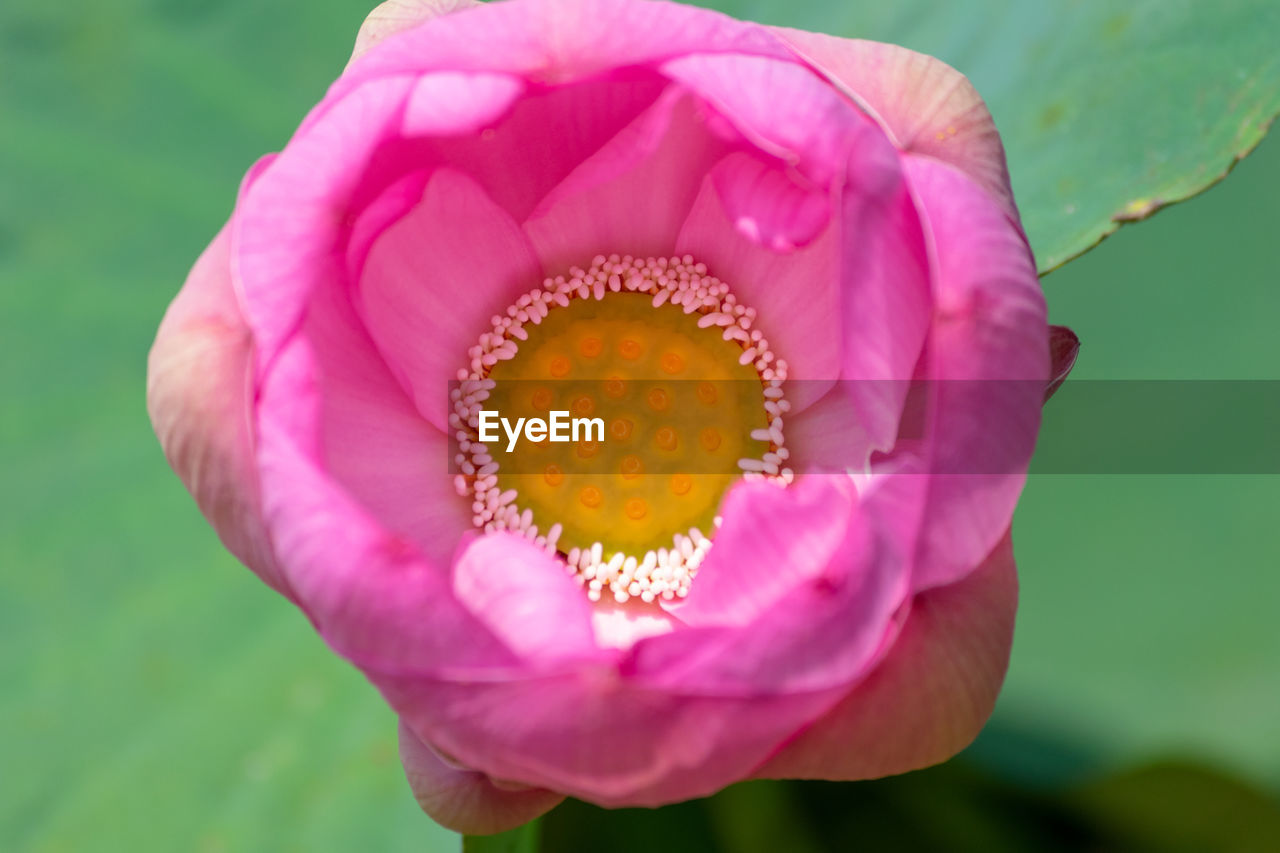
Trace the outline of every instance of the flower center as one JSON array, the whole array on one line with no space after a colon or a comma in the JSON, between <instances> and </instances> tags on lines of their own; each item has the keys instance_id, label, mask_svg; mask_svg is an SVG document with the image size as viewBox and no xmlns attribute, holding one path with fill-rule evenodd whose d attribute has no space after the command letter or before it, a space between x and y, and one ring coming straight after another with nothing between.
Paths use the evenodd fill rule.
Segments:
<instances>
[{"instance_id":1,"label":"flower center","mask_svg":"<svg viewBox=\"0 0 1280 853\"><path fill-rule=\"evenodd\" d=\"M783 436L785 362L775 357L761 331L754 327L755 314L693 259L640 259L598 256L588 270L576 268L519 297L469 351L470 366L461 370L452 397L458 492L473 497L473 522L485 531L514 530L560 556L594 601L607 589L618 602L636 596L648 601L685 595L720 523L715 512L726 489L738 478L766 478L785 485L791 478Z\"/></svg>"}]
</instances>

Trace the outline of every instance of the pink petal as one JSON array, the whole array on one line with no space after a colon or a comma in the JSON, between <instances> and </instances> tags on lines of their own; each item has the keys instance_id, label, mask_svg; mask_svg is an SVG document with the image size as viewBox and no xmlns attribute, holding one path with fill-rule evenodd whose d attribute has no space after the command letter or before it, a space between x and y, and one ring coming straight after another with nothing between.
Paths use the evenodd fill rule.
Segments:
<instances>
[{"instance_id":1,"label":"pink petal","mask_svg":"<svg viewBox=\"0 0 1280 853\"><path fill-rule=\"evenodd\" d=\"M574 673L521 680L434 681L370 674L401 718L426 740L464 765L498 778L553 790L606 806L659 805L707 795L748 775L792 733L833 706L843 692L834 690L745 698L681 695L631 684L613 668L601 666Z\"/></svg>"},{"instance_id":2,"label":"pink petal","mask_svg":"<svg viewBox=\"0 0 1280 853\"><path fill-rule=\"evenodd\" d=\"M454 565L453 589L458 598L476 617L533 668L566 660L600 658L594 639L591 605L580 586L567 574L564 563L526 539L504 532L474 537L461 551Z\"/></svg>"},{"instance_id":3,"label":"pink petal","mask_svg":"<svg viewBox=\"0 0 1280 853\"><path fill-rule=\"evenodd\" d=\"M365 247L402 207L386 203L387 196L406 193L407 181L442 161L419 149L441 140L430 137L405 138L405 134L428 121L431 129L452 140L505 110L517 90L494 75L449 75L442 79L430 76L373 80L339 99L329 96L313 113L265 175L242 200L234 237L239 279L251 328L261 351L260 365L269 364L276 350L300 323L309 294L323 288L343 285L364 259Z\"/></svg>"},{"instance_id":4,"label":"pink petal","mask_svg":"<svg viewBox=\"0 0 1280 853\"><path fill-rule=\"evenodd\" d=\"M577 672L508 681L480 678L464 681L397 677L370 673L394 707L421 734L468 766L495 776L568 793L605 805L655 805L704 795L742 777L745 768L757 766L791 734L820 715L879 659L898 630L897 614L907 587L907 558L891 550L868 547L864 536L845 537L840 554L818 574L804 579L745 628L688 628L636 641L620 665L582 666ZM818 478L812 487L823 492L833 487L834 478ZM874 568L853 558L857 555L876 556Z\"/></svg>"},{"instance_id":5,"label":"pink petal","mask_svg":"<svg viewBox=\"0 0 1280 853\"><path fill-rule=\"evenodd\" d=\"M265 366L299 322L310 290L336 282L343 271L332 259L343 251L350 223L379 191L412 171L446 163L471 174L499 205L520 221L570 171L638 116L669 85L659 74L641 67L701 46L782 55L784 49L768 31L714 14L681 6L605 0L581 4L514 3L497 9L482 6L449 14L390 38L355 62L303 124L273 168L244 200L234 238L247 315ZM403 138L403 117L419 77L430 71L512 73L545 83L583 82L528 92L498 124L477 135ZM562 56L562 44L585 46L585 50ZM493 104L481 102L478 113L490 115ZM475 127L470 117L459 127Z\"/></svg>"},{"instance_id":6,"label":"pink petal","mask_svg":"<svg viewBox=\"0 0 1280 853\"><path fill-rule=\"evenodd\" d=\"M455 134L413 139L399 152L407 168L429 164L445 166L469 174L498 206L519 222L530 216L546 196L581 164L632 123L659 98L669 83L656 74L642 69L626 69L602 77L550 88L532 86L514 105L510 112L477 134Z\"/></svg>"},{"instance_id":7,"label":"pink petal","mask_svg":"<svg viewBox=\"0 0 1280 853\"><path fill-rule=\"evenodd\" d=\"M906 381L913 373L927 328L929 298L927 261L917 214L891 146L873 136L862 138L858 155L851 160L849 184L838 203L840 215L819 238L801 250L782 254L759 245L737 229L725 207L725 196L713 188L732 177L719 172L741 158L738 154L715 168L694 205L677 244L677 253L687 252L705 260L713 272L728 282L744 303L757 308L761 327L778 357L786 359L791 369L789 396L793 405L792 422L798 423L812 403L824 395L835 377L849 379L843 390L850 398L845 431L862 437L859 448L843 448L842 461L866 457L873 447L888 448L895 433Z\"/></svg>"},{"instance_id":8,"label":"pink petal","mask_svg":"<svg viewBox=\"0 0 1280 853\"><path fill-rule=\"evenodd\" d=\"M362 277L370 251L387 229L409 214L422 200L427 184L433 173L430 169L420 168L405 172L382 189L373 200L362 209L352 224L345 249L345 261L346 281L358 283Z\"/></svg>"},{"instance_id":9,"label":"pink petal","mask_svg":"<svg viewBox=\"0 0 1280 853\"><path fill-rule=\"evenodd\" d=\"M523 17L541 4L523 3L494 17L483 7L448 16L393 39L358 62L336 86L328 101L337 102L361 84L393 74L418 73L433 69L507 71L543 79L548 63L572 62L557 83L607 71L609 76L531 95L520 103L506 121L486 132L483 146L468 139L436 141L414 150L420 162L446 162L472 173L496 201L518 219L525 217L554 185L657 98L664 85L656 76L641 70L645 62L656 62L681 53L677 45L686 41L702 50L718 43L763 55L779 56L782 48L765 30L701 11L673 6L608 1L584 6L558 5L543 17ZM793 102L796 86L810 89L805 102L818 111L836 108L853 115L815 76L789 63L776 63L762 74L773 82L770 92L786 94ZM710 69L673 67L673 72L700 79L717 71L721 93L733 91L732 69L716 58L709 58ZM575 38L573 57L546 56L547 44L530 37L551 25L566 32L544 33L548 39ZM815 148L802 167L816 173L829 173L832 163L818 164L823 152ZM822 139L826 148L847 144L830 130ZM759 57L723 57L727 60L748 62ZM324 120L322 109L304 127ZM479 44L488 48L481 57L473 52ZM596 67L607 56L608 65Z\"/></svg>"},{"instance_id":10,"label":"pink petal","mask_svg":"<svg viewBox=\"0 0 1280 853\"><path fill-rule=\"evenodd\" d=\"M789 391L794 406L787 430L795 440L795 467L819 470L863 469L872 451L890 449L899 430L899 421L910 380L921 353L929 323L930 302L928 257L917 209L907 184L897 172L899 162L886 142L867 138L859 155L851 160L847 186L840 200L839 228L822 239L831 241L831 254L824 259L833 271L807 269L797 264L794 278L767 270L759 258L738 250L730 255L767 271L759 280L778 284L762 298L756 289L748 291L753 301L762 301L761 322L765 332L782 342L774 347L793 367ZM831 390L828 383L805 381L826 375L847 380ZM831 293L813 292L825 279L835 282ZM768 321L776 315L786 318L778 335ZM812 323L797 322L796 312L802 312ZM799 298L783 299L785 294L797 294Z\"/></svg>"},{"instance_id":11,"label":"pink petal","mask_svg":"<svg viewBox=\"0 0 1280 853\"><path fill-rule=\"evenodd\" d=\"M865 134L866 120L816 75L797 63L760 56L701 52L667 61L662 67L663 72L703 98L713 109L720 121L711 123L727 138L743 137L754 148L785 163L815 188L830 187L843 172L850 152Z\"/></svg>"},{"instance_id":12,"label":"pink petal","mask_svg":"<svg viewBox=\"0 0 1280 853\"><path fill-rule=\"evenodd\" d=\"M957 583L916 595L902 631L881 664L826 715L795 738L753 774L758 778L806 778L849 780L876 778L928 766L948 759L971 742L990 715L1006 671L1012 641L1018 582L1009 540L1006 536L979 569Z\"/></svg>"},{"instance_id":13,"label":"pink petal","mask_svg":"<svg viewBox=\"0 0 1280 853\"><path fill-rule=\"evenodd\" d=\"M665 607L688 626L746 626L778 606L779 600L804 582L822 577L848 534L856 500L852 482L840 477L805 477L786 490L764 482L739 482L725 497L719 510L723 521L712 548L701 568L687 598Z\"/></svg>"},{"instance_id":14,"label":"pink petal","mask_svg":"<svg viewBox=\"0 0 1280 853\"><path fill-rule=\"evenodd\" d=\"M959 168L987 192L1016 223L1017 216L1001 141L989 112L975 89L963 75L935 58L894 45L781 28L773 30L802 58L827 76L882 124L897 146L907 152L929 156Z\"/></svg>"},{"instance_id":15,"label":"pink petal","mask_svg":"<svg viewBox=\"0 0 1280 853\"><path fill-rule=\"evenodd\" d=\"M911 378L920 357L929 328L931 301L928 255L917 209L906 180L896 180L877 193L866 192L867 181L854 178L853 189L845 195L843 223L849 238L843 243L841 256L842 284L841 318L842 322L841 376L846 380L839 386L864 437L846 449L840 461L849 460L860 470L871 450L891 447L900 427L899 421Z\"/></svg>"},{"instance_id":16,"label":"pink petal","mask_svg":"<svg viewBox=\"0 0 1280 853\"><path fill-rule=\"evenodd\" d=\"M468 363L467 351L490 326L490 317L501 312L522 292L541 280L537 261L517 225L469 177L450 169L441 169L432 174L420 203L382 233L369 251L355 300L375 342L403 386L410 392L420 414L443 431L447 426L449 384Z\"/></svg>"},{"instance_id":17,"label":"pink petal","mask_svg":"<svg viewBox=\"0 0 1280 853\"><path fill-rule=\"evenodd\" d=\"M446 828L469 835L485 835L515 828L547 812L563 800L563 795L542 789L498 784L482 773L455 767L446 763L402 721L399 726L400 757L408 781L419 805L427 815Z\"/></svg>"},{"instance_id":18,"label":"pink petal","mask_svg":"<svg viewBox=\"0 0 1280 853\"><path fill-rule=\"evenodd\" d=\"M757 25L741 22L712 11L671 3L649 3L632 0L524 0L495 7L487 3L435 19L427 26L412 28L385 42L350 66L333 90L338 97L372 79L436 69L508 71L546 82L580 80L623 68L652 65L669 58L710 50L785 57L788 53L771 32Z\"/></svg>"},{"instance_id":19,"label":"pink petal","mask_svg":"<svg viewBox=\"0 0 1280 853\"><path fill-rule=\"evenodd\" d=\"M326 290L313 295L303 331L313 348L315 376L320 410L318 459L330 478L390 532L411 541L433 565L448 565L463 534L472 529L470 502L457 495L449 471L449 447L446 435L422 417L384 361L343 291Z\"/></svg>"},{"instance_id":20,"label":"pink petal","mask_svg":"<svg viewBox=\"0 0 1280 853\"><path fill-rule=\"evenodd\" d=\"M798 474L809 473L826 475L867 471L873 451L889 443L886 439L877 440L873 435L894 435L899 414L892 401L903 383L862 381L840 383L830 388L817 399L786 419L786 443L790 456L787 465ZM871 414L865 417L859 413L858 402ZM817 390L817 383L805 383Z\"/></svg>"},{"instance_id":21,"label":"pink petal","mask_svg":"<svg viewBox=\"0 0 1280 853\"><path fill-rule=\"evenodd\" d=\"M931 481L915 584L917 591L956 581L991 551L1009 526L1034 446L1048 371L1046 310L1031 254L1019 230L985 192L955 168L926 157L907 157L907 173L920 206L932 252L936 308L925 369L930 395L930 470L936 474Z\"/></svg>"},{"instance_id":22,"label":"pink petal","mask_svg":"<svg viewBox=\"0 0 1280 853\"><path fill-rule=\"evenodd\" d=\"M369 160L385 141L396 137L404 104L414 80L401 78L371 83L339 102L326 105L319 120L313 121L300 131L240 202L233 237L237 284L241 290L245 312L259 350L258 371L268 368L279 349L302 321L310 294L324 288L346 285L346 266L338 261L347 239L349 218L360 212L354 201L358 190L367 186L366 173Z\"/></svg>"},{"instance_id":23,"label":"pink petal","mask_svg":"<svg viewBox=\"0 0 1280 853\"><path fill-rule=\"evenodd\" d=\"M261 502L254 462L254 438L249 411L254 343L236 297L231 270L231 224L223 228L196 262L183 287L167 311L148 358L147 406L150 419L168 460L228 549L282 595L293 597L274 556L261 516ZM256 163L245 179L246 189L272 161L269 156Z\"/></svg>"},{"instance_id":24,"label":"pink petal","mask_svg":"<svg viewBox=\"0 0 1280 853\"><path fill-rule=\"evenodd\" d=\"M751 242L777 253L787 253L811 243L825 230L831 215L829 193L807 187L780 169L777 164L743 152L738 152L725 158L711 174L711 180L724 207L739 232Z\"/></svg>"},{"instance_id":25,"label":"pink petal","mask_svg":"<svg viewBox=\"0 0 1280 853\"><path fill-rule=\"evenodd\" d=\"M786 491L765 483L743 483L729 494L723 508L724 523L685 605L669 608L691 628L637 643L626 670L633 681L679 692L742 695L838 688L856 681L876 660L897 629L895 617L910 590L912 547L916 531L911 515L902 516L900 500L859 501L847 476L804 477ZM921 478L894 478L887 484L914 490L909 501L918 505Z\"/></svg>"},{"instance_id":26,"label":"pink petal","mask_svg":"<svg viewBox=\"0 0 1280 853\"><path fill-rule=\"evenodd\" d=\"M297 601L335 651L363 668L423 674L464 674L518 667L517 657L455 598L447 569L424 554L422 549L405 535L389 530L326 468L323 424L326 391L321 352L342 355L326 349L318 329L304 329L290 338L259 382L256 414L259 443L257 451L264 515L279 561Z\"/></svg>"},{"instance_id":27,"label":"pink petal","mask_svg":"<svg viewBox=\"0 0 1280 853\"><path fill-rule=\"evenodd\" d=\"M523 226L548 274L563 272L573 265L585 267L596 254L629 254L640 258L669 256L704 174L724 151L724 145L705 131L692 98L673 86L631 124L580 165L544 199Z\"/></svg>"},{"instance_id":28,"label":"pink petal","mask_svg":"<svg viewBox=\"0 0 1280 853\"><path fill-rule=\"evenodd\" d=\"M421 76L415 83L406 102L401 127L406 136L454 135L480 132L500 119L524 90L524 83L516 77L499 74L439 72Z\"/></svg>"}]
</instances>

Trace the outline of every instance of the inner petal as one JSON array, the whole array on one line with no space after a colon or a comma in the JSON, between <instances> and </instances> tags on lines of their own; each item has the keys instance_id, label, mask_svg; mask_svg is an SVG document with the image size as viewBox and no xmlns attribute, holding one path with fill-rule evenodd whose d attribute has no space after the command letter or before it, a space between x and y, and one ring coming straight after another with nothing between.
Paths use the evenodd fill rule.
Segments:
<instances>
[{"instance_id":1,"label":"inner petal","mask_svg":"<svg viewBox=\"0 0 1280 853\"><path fill-rule=\"evenodd\" d=\"M756 313L691 257L639 259L614 255L545 281L491 320L491 330L481 335L451 392L457 490L472 498L473 523L487 532L515 531L557 555L594 601L609 591L616 601L683 597L714 539L721 496L738 479L763 479L783 486L792 479L783 433L785 360L778 358L755 323Z\"/></svg>"}]
</instances>

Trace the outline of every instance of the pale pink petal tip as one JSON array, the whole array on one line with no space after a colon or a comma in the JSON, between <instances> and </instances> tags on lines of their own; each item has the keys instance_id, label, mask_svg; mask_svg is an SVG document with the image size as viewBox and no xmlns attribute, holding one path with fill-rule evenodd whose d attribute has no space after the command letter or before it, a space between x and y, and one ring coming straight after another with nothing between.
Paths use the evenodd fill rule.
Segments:
<instances>
[{"instance_id":1,"label":"pale pink petal tip","mask_svg":"<svg viewBox=\"0 0 1280 853\"><path fill-rule=\"evenodd\" d=\"M225 227L197 261L183 288L167 312L148 357L147 410L168 461L228 549L272 587L286 596L292 596L275 558L261 514L261 500L254 464L254 439L248 426L249 377L253 356L253 341L238 306L231 276L231 226ZM203 377L199 384L189 381L193 375Z\"/></svg>"},{"instance_id":2,"label":"pale pink petal tip","mask_svg":"<svg viewBox=\"0 0 1280 853\"><path fill-rule=\"evenodd\" d=\"M773 31L800 57L842 89L878 121L898 148L906 152L928 156L959 168L986 191L1014 221L1018 219L1001 139L983 99L964 75L938 59L896 45L781 28Z\"/></svg>"},{"instance_id":3,"label":"pale pink petal tip","mask_svg":"<svg viewBox=\"0 0 1280 853\"><path fill-rule=\"evenodd\" d=\"M354 62L378 43L389 37L441 15L479 5L478 0L387 0L371 11L359 29L350 62Z\"/></svg>"}]
</instances>

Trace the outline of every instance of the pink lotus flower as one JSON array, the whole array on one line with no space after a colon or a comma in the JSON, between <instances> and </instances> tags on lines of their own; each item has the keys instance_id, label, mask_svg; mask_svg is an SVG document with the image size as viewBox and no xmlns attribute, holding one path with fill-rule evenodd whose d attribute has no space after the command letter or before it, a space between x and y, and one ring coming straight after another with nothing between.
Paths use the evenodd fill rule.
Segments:
<instances>
[{"instance_id":1,"label":"pink lotus flower","mask_svg":"<svg viewBox=\"0 0 1280 853\"><path fill-rule=\"evenodd\" d=\"M400 717L402 761L421 806L439 822L465 832L497 831L531 819L570 794L605 806L654 805L705 795L746 777L863 779L944 761L970 742L990 713L1008 661L1017 585L1008 531L1052 372L1044 303L1011 194L1000 139L981 100L963 77L938 61L898 47L742 23L702 9L660 3L521 0L492 4L400 2L380 6L360 34L356 57L284 149L251 169L230 222L200 259L162 324L149 364L149 411L168 458L230 550L308 615L330 646L366 673ZM661 529L691 484L671 478L642 493L612 478L557 499L505 487L467 418L479 383L500 365L531 370L538 323L596 302L616 306L642 339L665 347L660 317L689 317L692 353L724 346L765 397L759 449L733 487L700 497L716 526ZM1002 380L928 383L922 440L901 443L906 384L908 380ZM621 541L629 525L671 536L670 546L641 553ZM585 339L552 376L603 356L587 315ZM861 462L855 476L821 468L831 451ZM693 440L674 429L652 433L661 448ZM458 470L448 470L449 441L460 443ZM683 370L683 357L665 354L663 370Z\"/></svg>"}]
</instances>

